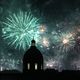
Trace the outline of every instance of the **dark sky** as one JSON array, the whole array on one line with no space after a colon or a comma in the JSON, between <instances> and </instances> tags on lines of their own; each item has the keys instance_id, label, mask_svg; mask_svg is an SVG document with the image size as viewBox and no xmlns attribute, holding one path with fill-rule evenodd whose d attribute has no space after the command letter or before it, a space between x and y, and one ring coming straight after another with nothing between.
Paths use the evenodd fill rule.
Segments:
<instances>
[{"instance_id":1,"label":"dark sky","mask_svg":"<svg viewBox=\"0 0 80 80\"><path fill-rule=\"evenodd\" d=\"M31 0L32 6L32 7L39 8L39 10L40 10L46 15L44 16L50 17L55 16L53 17L58 17L63 16L64 17L72 11L73 11L77 8L80 8L80 0L33 0L35 1Z\"/></svg>"},{"instance_id":2,"label":"dark sky","mask_svg":"<svg viewBox=\"0 0 80 80\"><path fill-rule=\"evenodd\" d=\"M67 15L72 11L73 11L78 8L79 10L80 6L80 0L0 0L0 6L4 7L6 9L11 9L9 8L14 9L21 8L19 9L23 8L21 9L27 9L27 6L30 5L30 9L34 10L35 9L36 9L40 12L38 13L43 13L43 15L47 18L52 18L50 19L55 18L55 19L58 18L65 17Z\"/></svg>"}]
</instances>

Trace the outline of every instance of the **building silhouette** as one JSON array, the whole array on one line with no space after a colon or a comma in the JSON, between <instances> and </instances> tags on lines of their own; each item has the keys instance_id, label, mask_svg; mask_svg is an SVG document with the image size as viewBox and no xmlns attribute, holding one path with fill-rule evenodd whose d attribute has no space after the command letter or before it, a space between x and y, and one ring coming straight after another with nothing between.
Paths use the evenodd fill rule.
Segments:
<instances>
[{"instance_id":1,"label":"building silhouette","mask_svg":"<svg viewBox=\"0 0 80 80\"><path fill-rule=\"evenodd\" d=\"M36 43L34 39L31 41L31 46L26 52L24 55L23 60L23 72L27 72L32 71L30 72L37 71L41 71L43 68L43 57L41 53L37 48L35 45L35 43Z\"/></svg>"}]
</instances>

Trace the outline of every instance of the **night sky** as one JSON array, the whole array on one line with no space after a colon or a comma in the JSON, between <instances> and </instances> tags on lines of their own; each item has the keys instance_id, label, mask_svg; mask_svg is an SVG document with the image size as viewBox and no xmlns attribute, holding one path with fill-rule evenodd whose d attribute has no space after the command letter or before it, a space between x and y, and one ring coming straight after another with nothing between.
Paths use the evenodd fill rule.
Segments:
<instances>
[{"instance_id":1,"label":"night sky","mask_svg":"<svg viewBox=\"0 0 80 80\"><path fill-rule=\"evenodd\" d=\"M25 48L27 49L22 49L24 48L26 44L25 44L22 45L23 40L22 42L20 42L18 37L20 35L22 34L20 31L21 29L25 29L26 28L24 24L28 25L27 24L25 19L24 21L24 15L28 15L23 13L28 12L30 11L33 16L36 17L35 20L39 19L38 26L38 29L36 33L38 37L35 37L34 35L34 39L39 40L37 43L38 47L37 45L38 48L42 53L44 57L44 68L53 68L59 70L67 69L72 70L80 70L80 0L0 0L0 70L9 69L9 70L16 69L22 71L22 59L25 52L29 47L29 45ZM21 48L14 48L16 45L16 43L13 44L13 47L12 45L8 45L9 42L13 43L13 39L17 38L19 43L21 43L22 44L17 46ZM27 32L22 36L24 39L24 42L26 43L32 39L28 40L28 38L24 36L26 33L28 36ZM16 36L15 35L5 39L6 36L10 36L11 31L13 34L15 30ZM12 26L13 28L14 24L18 26L19 28L14 27L14 31L11 27ZM21 25L19 19L22 19L23 23ZM32 24L35 22L31 23L31 27L32 27L37 24ZM20 10L22 13L19 16ZM13 21L9 23L9 20ZM32 36L30 32L29 36ZM33 30L34 30L33 28L29 28ZM16 21L19 20L19 23ZM19 33L20 34L16 33L18 31ZM14 17L15 16L17 17ZM26 40L28 41L25 41Z\"/></svg>"}]
</instances>

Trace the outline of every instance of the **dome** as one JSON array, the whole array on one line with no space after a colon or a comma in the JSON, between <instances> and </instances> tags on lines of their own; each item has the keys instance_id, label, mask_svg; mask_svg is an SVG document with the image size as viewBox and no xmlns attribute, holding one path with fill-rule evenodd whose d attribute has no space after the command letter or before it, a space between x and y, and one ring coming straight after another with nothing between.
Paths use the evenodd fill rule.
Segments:
<instances>
[{"instance_id":1,"label":"dome","mask_svg":"<svg viewBox=\"0 0 80 80\"><path fill-rule=\"evenodd\" d=\"M23 71L25 72L26 71L30 71L41 70L43 67L43 57L41 53L36 47L37 46L31 46L26 52L24 55L23 60ZM35 40L30 41L33 42L35 42Z\"/></svg>"}]
</instances>

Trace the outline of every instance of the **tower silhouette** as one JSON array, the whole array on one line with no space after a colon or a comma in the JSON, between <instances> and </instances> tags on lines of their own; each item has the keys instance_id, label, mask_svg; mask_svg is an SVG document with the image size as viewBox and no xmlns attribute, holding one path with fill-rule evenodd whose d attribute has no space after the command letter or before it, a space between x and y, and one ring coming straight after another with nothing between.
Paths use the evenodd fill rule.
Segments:
<instances>
[{"instance_id":1,"label":"tower silhouette","mask_svg":"<svg viewBox=\"0 0 80 80\"><path fill-rule=\"evenodd\" d=\"M35 43L36 43L34 39L31 41L31 46L26 52L24 55L23 60L23 72L27 72L32 71L30 72L37 71L41 71L43 68L43 57L41 53L37 48L35 45Z\"/></svg>"}]
</instances>

